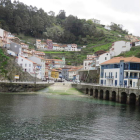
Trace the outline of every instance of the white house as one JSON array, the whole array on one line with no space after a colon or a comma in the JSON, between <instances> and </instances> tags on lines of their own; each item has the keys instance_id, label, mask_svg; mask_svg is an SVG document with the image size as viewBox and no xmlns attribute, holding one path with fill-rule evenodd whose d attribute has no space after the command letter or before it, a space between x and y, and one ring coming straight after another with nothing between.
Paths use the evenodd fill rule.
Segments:
<instances>
[{"instance_id":1,"label":"white house","mask_svg":"<svg viewBox=\"0 0 140 140\"><path fill-rule=\"evenodd\" d=\"M140 41L136 41L138 42L135 42L135 46L140 46Z\"/></svg>"},{"instance_id":2,"label":"white house","mask_svg":"<svg viewBox=\"0 0 140 140\"><path fill-rule=\"evenodd\" d=\"M53 50L59 50L59 45L55 43L54 45L53 43Z\"/></svg>"},{"instance_id":3,"label":"white house","mask_svg":"<svg viewBox=\"0 0 140 140\"><path fill-rule=\"evenodd\" d=\"M17 56L16 53L10 50L7 50L7 52L8 54L13 56Z\"/></svg>"},{"instance_id":4,"label":"white house","mask_svg":"<svg viewBox=\"0 0 140 140\"><path fill-rule=\"evenodd\" d=\"M100 84L104 85L113 86L128 86L132 87L137 88L139 77L140 79L140 58L134 57L115 57L101 64L100 69Z\"/></svg>"},{"instance_id":5,"label":"white house","mask_svg":"<svg viewBox=\"0 0 140 140\"><path fill-rule=\"evenodd\" d=\"M45 77L45 59L40 57L34 56L32 56L28 58L30 60L35 62L39 65L41 66L41 79L43 80Z\"/></svg>"},{"instance_id":6,"label":"white house","mask_svg":"<svg viewBox=\"0 0 140 140\"><path fill-rule=\"evenodd\" d=\"M83 66L77 66L79 67L74 67L69 70L68 71L68 79L71 80L80 80L76 78L79 78L78 73L80 70L83 70Z\"/></svg>"},{"instance_id":7,"label":"white house","mask_svg":"<svg viewBox=\"0 0 140 140\"><path fill-rule=\"evenodd\" d=\"M105 62L106 61L111 59L110 53L106 53L102 54L98 56L94 59L96 59L96 67L99 67L101 63Z\"/></svg>"},{"instance_id":8,"label":"white house","mask_svg":"<svg viewBox=\"0 0 140 140\"><path fill-rule=\"evenodd\" d=\"M25 44L26 43L21 43L21 48L28 49L29 49L29 45Z\"/></svg>"},{"instance_id":9,"label":"white house","mask_svg":"<svg viewBox=\"0 0 140 140\"><path fill-rule=\"evenodd\" d=\"M71 47L71 51L77 51L77 44L72 44Z\"/></svg>"},{"instance_id":10,"label":"white house","mask_svg":"<svg viewBox=\"0 0 140 140\"><path fill-rule=\"evenodd\" d=\"M83 69L86 70L90 70L91 64L92 63L94 62L94 59L87 59L83 61Z\"/></svg>"},{"instance_id":11,"label":"white house","mask_svg":"<svg viewBox=\"0 0 140 140\"><path fill-rule=\"evenodd\" d=\"M18 56L17 59L17 63L22 67L23 71L25 71L33 75L36 75L34 73L36 72L34 70L36 66L36 63L28 59L21 56Z\"/></svg>"},{"instance_id":12,"label":"white house","mask_svg":"<svg viewBox=\"0 0 140 140\"><path fill-rule=\"evenodd\" d=\"M90 19L94 22L92 23L100 24L100 20L94 19Z\"/></svg>"},{"instance_id":13,"label":"white house","mask_svg":"<svg viewBox=\"0 0 140 140\"><path fill-rule=\"evenodd\" d=\"M122 41L117 41L116 43L115 41L112 45L112 46L109 51L111 56L111 57L118 56L118 55L127 51L130 51L131 47L130 42Z\"/></svg>"},{"instance_id":14,"label":"white house","mask_svg":"<svg viewBox=\"0 0 140 140\"><path fill-rule=\"evenodd\" d=\"M68 51L71 51L71 47L72 45L71 44L67 44Z\"/></svg>"},{"instance_id":15,"label":"white house","mask_svg":"<svg viewBox=\"0 0 140 140\"><path fill-rule=\"evenodd\" d=\"M36 40L36 46L39 50L41 47L41 40L37 39Z\"/></svg>"},{"instance_id":16,"label":"white house","mask_svg":"<svg viewBox=\"0 0 140 140\"><path fill-rule=\"evenodd\" d=\"M111 27L109 25L105 25L105 27L104 28L108 30L111 30Z\"/></svg>"}]
</instances>

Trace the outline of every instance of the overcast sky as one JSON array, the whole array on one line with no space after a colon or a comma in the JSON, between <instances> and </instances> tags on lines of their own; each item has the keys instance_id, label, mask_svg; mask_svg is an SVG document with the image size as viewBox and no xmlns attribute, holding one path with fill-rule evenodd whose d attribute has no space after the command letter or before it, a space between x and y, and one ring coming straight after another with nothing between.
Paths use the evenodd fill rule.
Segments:
<instances>
[{"instance_id":1,"label":"overcast sky","mask_svg":"<svg viewBox=\"0 0 140 140\"><path fill-rule=\"evenodd\" d=\"M126 29L130 32L128 33L132 33L133 35L140 36L140 0L20 0L18 1L25 3L23 4L35 6L38 8L40 8L44 9L45 12L54 11L56 16L59 12L59 10L63 10L66 12L66 16L70 15L70 14L78 17L79 18L85 19L89 19L93 18L98 19L101 21L101 24L110 25L111 22L118 23L116 24L121 24L125 27L123 28Z\"/></svg>"}]
</instances>

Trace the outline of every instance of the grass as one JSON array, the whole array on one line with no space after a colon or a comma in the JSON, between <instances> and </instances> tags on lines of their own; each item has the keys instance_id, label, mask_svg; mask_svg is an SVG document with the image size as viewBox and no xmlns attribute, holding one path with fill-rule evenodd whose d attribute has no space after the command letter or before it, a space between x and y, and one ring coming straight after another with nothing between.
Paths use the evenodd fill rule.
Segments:
<instances>
[{"instance_id":1,"label":"grass","mask_svg":"<svg viewBox=\"0 0 140 140\"><path fill-rule=\"evenodd\" d=\"M66 52L61 52L57 51L59 52L55 51L45 51L43 52L47 54L48 53L53 53L58 54L61 53L59 54L64 53L68 53Z\"/></svg>"},{"instance_id":2,"label":"grass","mask_svg":"<svg viewBox=\"0 0 140 140\"><path fill-rule=\"evenodd\" d=\"M110 46L111 48L112 43L107 43L107 44L96 47L93 48L94 52L96 52L100 50L104 50L105 51L109 50Z\"/></svg>"},{"instance_id":3,"label":"grass","mask_svg":"<svg viewBox=\"0 0 140 140\"><path fill-rule=\"evenodd\" d=\"M130 50L130 51L124 53L119 55L120 56L128 57L135 56L140 58L140 46L136 46L138 47L132 47Z\"/></svg>"}]
</instances>

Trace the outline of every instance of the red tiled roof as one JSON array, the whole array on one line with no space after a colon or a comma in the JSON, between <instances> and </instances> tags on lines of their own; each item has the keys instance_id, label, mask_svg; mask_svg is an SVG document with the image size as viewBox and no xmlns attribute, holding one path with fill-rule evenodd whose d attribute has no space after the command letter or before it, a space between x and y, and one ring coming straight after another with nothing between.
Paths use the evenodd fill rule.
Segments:
<instances>
[{"instance_id":1,"label":"red tiled roof","mask_svg":"<svg viewBox=\"0 0 140 140\"><path fill-rule=\"evenodd\" d=\"M111 64L116 63L120 63L121 59L122 60L125 62L131 62L140 63L140 58L134 57L115 57L107 61L100 64L100 65Z\"/></svg>"}]
</instances>

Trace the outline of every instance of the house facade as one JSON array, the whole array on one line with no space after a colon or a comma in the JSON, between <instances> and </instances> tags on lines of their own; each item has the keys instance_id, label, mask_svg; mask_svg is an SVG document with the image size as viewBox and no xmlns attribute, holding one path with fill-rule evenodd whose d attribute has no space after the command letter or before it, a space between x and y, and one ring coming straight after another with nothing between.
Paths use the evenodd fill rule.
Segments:
<instances>
[{"instance_id":1,"label":"house facade","mask_svg":"<svg viewBox=\"0 0 140 140\"><path fill-rule=\"evenodd\" d=\"M94 59L96 59L96 67L99 67L101 63L105 62L106 61L111 59L110 53L106 53L102 54L98 56Z\"/></svg>"},{"instance_id":2,"label":"house facade","mask_svg":"<svg viewBox=\"0 0 140 140\"><path fill-rule=\"evenodd\" d=\"M68 71L68 80L79 80L79 76L78 72L81 70L83 70L83 66L77 66L79 67L74 67L69 70Z\"/></svg>"},{"instance_id":3,"label":"house facade","mask_svg":"<svg viewBox=\"0 0 140 140\"><path fill-rule=\"evenodd\" d=\"M37 64L41 66L41 79L44 80L45 78L45 62L46 62L44 58L39 57L35 56L32 56L28 58L30 60L37 63Z\"/></svg>"},{"instance_id":4,"label":"house facade","mask_svg":"<svg viewBox=\"0 0 140 140\"><path fill-rule=\"evenodd\" d=\"M105 27L104 28L108 30L111 30L111 27L109 25L105 25Z\"/></svg>"},{"instance_id":5,"label":"house facade","mask_svg":"<svg viewBox=\"0 0 140 140\"><path fill-rule=\"evenodd\" d=\"M138 81L140 77L140 58L134 57L125 57L127 58L121 57L115 57L101 64L100 69L100 84L104 85L113 86L122 86L126 87L127 86L135 88L137 87Z\"/></svg>"},{"instance_id":6,"label":"house facade","mask_svg":"<svg viewBox=\"0 0 140 140\"><path fill-rule=\"evenodd\" d=\"M52 40L48 39L47 38L46 44L47 42L48 50L53 50L53 44Z\"/></svg>"},{"instance_id":7,"label":"house facade","mask_svg":"<svg viewBox=\"0 0 140 140\"><path fill-rule=\"evenodd\" d=\"M9 50L13 51L17 56L20 55L21 55L22 51L21 45L17 43L13 42L9 43L11 44L6 44L6 46L5 47Z\"/></svg>"},{"instance_id":8,"label":"house facade","mask_svg":"<svg viewBox=\"0 0 140 140\"><path fill-rule=\"evenodd\" d=\"M66 80L69 80L69 72L68 71L72 68L68 67L64 67L63 69L62 67L62 78Z\"/></svg>"},{"instance_id":9,"label":"house facade","mask_svg":"<svg viewBox=\"0 0 140 140\"><path fill-rule=\"evenodd\" d=\"M127 51L130 51L131 47L131 46L130 42L122 41L118 41L113 43L111 48L110 48L109 52L111 56L111 57L118 56L118 55Z\"/></svg>"},{"instance_id":10,"label":"house facade","mask_svg":"<svg viewBox=\"0 0 140 140\"><path fill-rule=\"evenodd\" d=\"M135 42L135 46L140 46L140 41L136 41L138 42Z\"/></svg>"}]
</instances>

